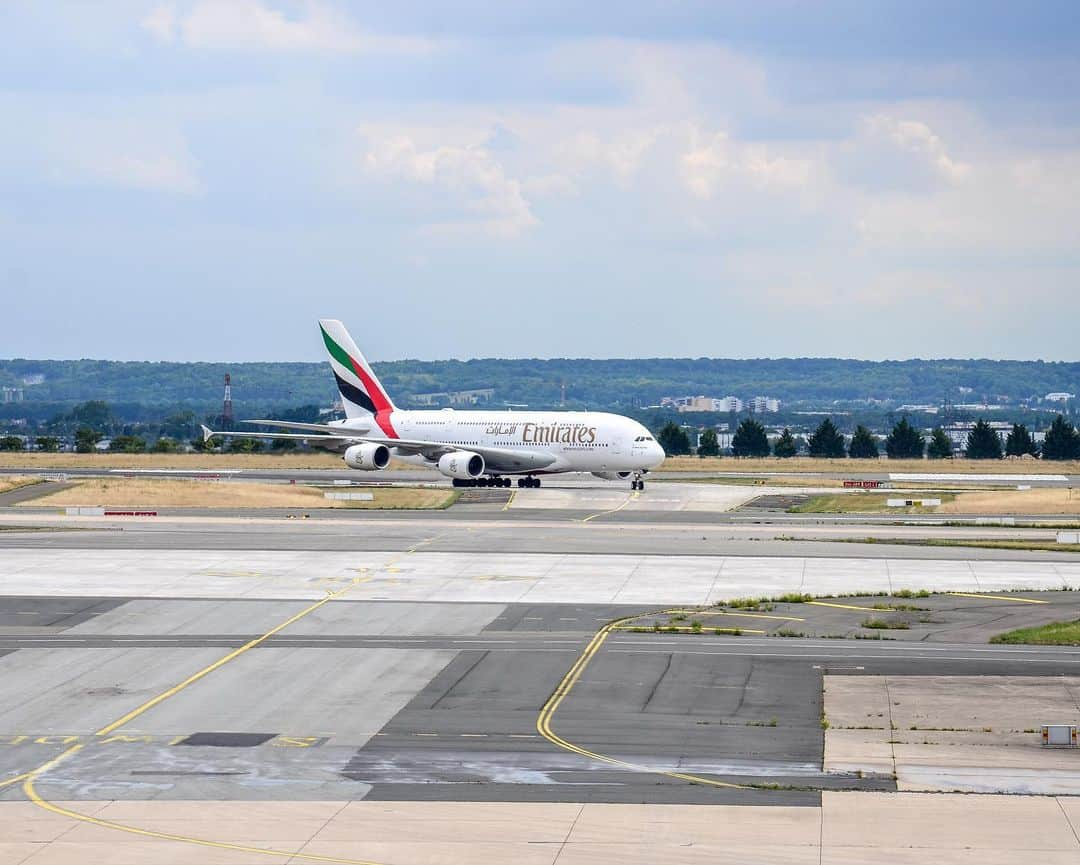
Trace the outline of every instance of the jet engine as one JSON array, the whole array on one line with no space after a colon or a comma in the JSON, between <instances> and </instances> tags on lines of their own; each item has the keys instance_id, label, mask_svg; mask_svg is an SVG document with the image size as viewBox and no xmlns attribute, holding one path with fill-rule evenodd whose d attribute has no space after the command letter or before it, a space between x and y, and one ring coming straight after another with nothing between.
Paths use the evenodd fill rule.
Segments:
<instances>
[{"instance_id":1,"label":"jet engine","mask_svg":"<svg viewBox=\"0 0 1080 865\"><path fill-rule=\"evenodd\" d=\"M455 451L443 455L438 461L438 470L445 476L456 479L474 479L483 474L485 467L484 458L478 454L466 451Z\"/></svg>"},{"instance_id":2,"label":"jet engine","mask_svg":"<svg viewBox=\"0 0 1080 865\"><path fill-rule=\"evenodd\" d=\"M367 442L350 446L343 454L344 461L350 468L368 471L380 470L386 468L390 459L390 453L388 447L382 444Z\"/></svg>"},{"instance_id":3,"label":"jet engine","mask_svg":"<svg viewBox=\"0 0 1080 865\"><path fill-rule=\"evenodd\" d=\"M597 477L606 480L623 480L629 478L632 473L628 471L615 472L611 471L607 471L605 472L593 472L592 474Z\"/></svg>"}]
</instances>

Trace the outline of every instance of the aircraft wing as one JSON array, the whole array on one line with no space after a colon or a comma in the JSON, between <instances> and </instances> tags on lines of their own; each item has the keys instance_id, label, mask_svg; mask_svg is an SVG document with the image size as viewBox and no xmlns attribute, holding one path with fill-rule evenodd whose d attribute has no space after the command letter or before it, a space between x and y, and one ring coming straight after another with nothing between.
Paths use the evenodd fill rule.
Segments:
<instances>
[{"instance_id":1,"label":"aircraft wing","mask_svg":"<svg viewBox=\"0 0 1080 865\"><path fill-rule=\"evenodd\" d=\"M550 453L536 453L529 450L475 445L463 446L447 442L393 438L372 435L360 430L346 430L340 426L266 420L254 420L245 422L280 426L291 429L309 430L316 435L232 432L213 432L203 426L204 441L212 435L223 435L271 438L296 438L316 442L323 438L337 442L371 442L385 445L402 456L420 455L433 462L445 454L456 451L465 450L481 455L490 469L497 472L518 472L543 469L555 462L556 458Z\"/></svg>"},{"instance_id":2,"label":"aircraft wing","mask_svg":"<svg viewBox=\"0 0 1080 865\"><path fill-rule=\"evenodd\" d=\"M273 439L292 439L316 442L323 440L330 442L359 442L365 440L364 435L351 434L345 435L337 431L333 433L272 433L243 431L211 430L204 425L200 425L204 442L208 441L214 436Z\"/></svg>"},{"instance_id":3,"label":"aircraft wing","mask_svg":"<svg viewBox=\"0 0 1080 865\"><path fill-rule=\"evenodd\" d=\"M340 434L346 431L362 434L370 431L371 426L359 427L344 427L340 425L335 425L285 421L264 419L253 419L241 421L244 423L278 427L286 429L335 434Z\"/></svg>"}]
</instances>

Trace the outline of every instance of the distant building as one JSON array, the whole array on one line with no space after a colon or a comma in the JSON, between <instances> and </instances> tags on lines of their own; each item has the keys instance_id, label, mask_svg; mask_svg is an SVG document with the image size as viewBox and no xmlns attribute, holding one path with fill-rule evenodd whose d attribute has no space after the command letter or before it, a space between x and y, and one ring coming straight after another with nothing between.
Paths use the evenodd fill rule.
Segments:
<instances>
[{"instance_id":1,"label":"distant building","mask_svg":"<svg viewBox=\"0 0 1080 865\"><path fill-rule=\"evenodd\" d=\"M732 432L722 431L716 428L712 428L716 434L719 450L723 453L730 449L733 436ZM700 446L700 442L701 436L708 428L700 430L692 431L688 431L695 450Z\"/></svg>"},{"instance_id":2,"label":"distant building","mask_svg":"<svg viewBox=\"0 0 1080 865\"><path fill-rule=\"evenodd\" d=\"M913 412L933 414L937 414L939 411L939 407L935 405L923 404L906 404L898 406L897 411L900 412Z\"/></svg>"},{"instance_id":3,"label":"distant building","mask_svg":"<svg viewBox=\"0 0 1080 865\"><path fill-rule=\"evenodd\" d=\"M715 398L700 395L698 396L666 397L662 399L660 406L674 408L680 413L693 412L717 412L727 410L722 406L723 401Z\"/></svg>"},{"instance_id":4,"label":"distant building","mask_svg":"<svg viewBox=\"0 0 1080 865\"><path fill-rule=\"evenodd\" d=\"M968 436L976 424L972 422L956 422L943 427L945 433L953 444L954 449L962 450L966 449ZM1000 421L989 421L988 425L998 436L1004 449L1005 440L1012 429L1012 423ZM1035 435L1037 441L1040 434Z\"/></svg>"},{"instance_id":5,"label":"distant building","mask_svg":"<svg viewBox=\"0 0 1080 865\"><path fill-rule=\"evenodd\" d=\"M759 414L766 413L777 413L780 409L780 400L764 396L755 396L750 402L750 406L752 411Z\"/></svg>"},{"instance_id":6,"label":"distant building","mask_svg":"<svg viewBox=\"0 0 1080 865\"><path fill-rule=\"evenodd\" d=\"M1054 392L1045 394L1044 401L1051 402L1066 403L1075 398L1076 394L1065 392Z\"/></svg>"},{"instance_id":7,"label":"distant building","mask_svg":"<svg viewBox=\"0 0 1080 865\"><path fill-rule=\"evenodd\" d=\"M421 394L414 394L411 399L416 404L429 406L436 405L471 406L489 402L493 397L495 392L493 388L476 389L451 392L440 392Z\"/></svg>"},{"instance_id":8,"label":"distant building","mask_svg":"<svg viewBox=\"0 0 1080 865\"><path fill-rule=\"evenodd\" d=\"M0 389L0 402L5 404L16 403L21 403L24 398L24 392L22 387L11 387L5 386Z\"/></svg>"},{"instance_id":9,"label":"distant building","mask_svg":"<svg viewBox=\"0 0 1080 865\"><path fill-rule=\"evenodd\" d=\"M743 401L737 397L733 396L726 396L719 401L723 407L719 410L733 413L737 413L742 411L744 407Z\"/></svg>"}]
</instances>

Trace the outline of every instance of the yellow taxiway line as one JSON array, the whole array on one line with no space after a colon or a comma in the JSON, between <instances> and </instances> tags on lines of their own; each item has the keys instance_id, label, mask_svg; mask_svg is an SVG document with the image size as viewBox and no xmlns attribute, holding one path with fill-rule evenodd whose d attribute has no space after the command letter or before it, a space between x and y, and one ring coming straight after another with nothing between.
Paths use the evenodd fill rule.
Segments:
<instances>
[{"instance_id":1,"label":"yellow taxiway line","mask_svg":"<svg viewBox=\"0 0 1080 865\"><path fill-rule=\"evenodd\" d=\"M598 517L616 513L624 508L633 501L640 497L640 491L634 491L619 506L612 509L596 513L584 518L581 522L587 523Z\"/></svg>"},{"instance_id":2,"label":"yellow taxiway line","mask_svg":"<svg viewBox=\"0 0 1080 865\"><path fill-rule=\"evenodd\" d=\"M509 510L513 503L516 495L517 489L511 491L510 496L501 511L505 511Z\"/></svg>"},{"instance_id":3,"label":"yellow taxiway line","mask_svg":"<svg viewBox=\"0 0 1080 865\"><path fill-rule=\"evenodd\" d=\"M591 759L636 771L657 774L689 782L717 787L742 789L743 785L720 781L686 773L672 772L632 763L595 752L570 742L557 734L551 725L554 714L579 680L586 667L599 650L611 632L644 617L643 614L618 619L608 623L599 630L557 686L542 708L536 723L538 733L558 747ZM668 611L661 611L650 615L658 615Z\"/></svg>"},{"instance_id":4,"label":"yellow taxiway line","mask_svg":"<svg viewBox=\"0 0 1080 865\"><path fill-rule=\"evenodd\" d=\"M875 612L881 613L884 612L897 612L894 609L885 607L870 607L835 603L820 601L806 601L806 605L811 605L851 610Z\"/></svg>"},{"instance_id":5,"label":"yellow taxiway line","mask_svg":"<svg viewBox=\"0 0 1080 865\"><path fill-rule=\"evenodd\" d=\"M1034 604L1045 604L1049 603L1048 601L1017 596L1004 596L974 593L956 592L945 593L951 596L979 599L997 600L1007 602L1020 602Z\"/></svg>"},{"instance_id":6,"label":"yellow taxiway line","mask_svg":"<svg viewBox=\"0 0 1080 865\"><path fill-rule=\"evenodd\" d=\"M292 861L307 861L348 865L382 865L373 861L263 848L151 830L99 818L72 810L45 799L37 790L34 782L86 746L80 743L70 747L55 757L26 773L0 782L0 789L22 780L24 793L31 802L44 810L82 822L134 835L189 844L197 846L275 857ZM148 700L120 718L97 731L98 736L106 735L121 727L264 642L271 637L337 598L367 577L355 577L343 588L330 593L264 633L193 674L176 685ZM431 542L434 538L428 538L412 546L400 556L384 565L384 569L393 565L395 561Z\"/></svg>"}]
</instances>

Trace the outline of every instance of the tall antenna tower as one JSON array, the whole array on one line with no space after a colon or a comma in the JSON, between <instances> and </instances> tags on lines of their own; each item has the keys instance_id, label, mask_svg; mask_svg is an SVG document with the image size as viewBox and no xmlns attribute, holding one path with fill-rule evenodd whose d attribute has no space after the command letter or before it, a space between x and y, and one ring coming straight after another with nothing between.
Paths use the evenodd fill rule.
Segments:
<instances>
[{"instance_id":1,"label":"tall antenna tower","mask_svg":"<svg viewBox=\"0 0 1080 865\"><path fill-rule=\"evenodd\" d=\"M560 390L560 403L561 407L565 408L566 402L566 383L565 378L561 381Z\"/></svg>"},{"instance_id":2,"label":"tall antenna tower","mask_svg":"<svg viewBox=\"0 0 1080 865\"><path fill-rule=\"evenodd\" d=\"M230 376L227 372L224 377L224 392L222 417L223 425L227 426L232 424L233 419L233 408L231 390L231 380Z\"/></svg>"}]
</instances>

